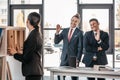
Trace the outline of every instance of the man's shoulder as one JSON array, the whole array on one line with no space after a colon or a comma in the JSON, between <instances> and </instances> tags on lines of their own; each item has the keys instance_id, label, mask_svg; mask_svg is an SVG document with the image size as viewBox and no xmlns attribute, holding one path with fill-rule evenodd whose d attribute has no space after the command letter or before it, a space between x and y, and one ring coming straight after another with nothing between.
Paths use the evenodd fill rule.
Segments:
<instances>
[{"instance_id":1,"label":"man's shoulder","mask_svg":"<svg viewBox=\"0 0 120 80\"><path fill-rule=\"evenodd\" d=\"M109 35L108 34L108 32L101 30L99 31L103 34Z\"/></svg>"},{"instance_id":2,"label":"man's shoulder","mask_svg":"<svg viewBox=\"0 0 120 80\"><path fill-rule=\"evenodd\" d=\"M90 30L92 31L86 31L85 34L90 34L94 31Z\"/></svg>"},{"instance_id":3,"label":"man's shoulder","mask_svg":"<svg viewBox=\"0 0 120 80\"><path fill-rule=\"evenodd\" d=\"M77 28L76 29L76 30L82 33L84 32L80 29L78 28Z\"/></svg>"},{"instance_id":4,"label":"man's shoulder","mask_svg":"<svg viewBox=\"0 0 120 80\"><path fill-rule=\"evenodd\" d=\"M69 30L69 28L63 28L63 30Z\"/></svg>"},{"instance_id":5,"label":"man's shoulder","mask_svg":"<svg viewBox=\"0 0 120 80\"><path fill-rule=\"evenodd\" d=\"M65 33L69 31L69 28L63 28L62 33Z\"/></svg>"},{"instance_id":6,"label":"man's shoulder","mask_svg":"<svg viewBox=\"0 0 120 80\"><path fill-rule=\"evenodd\" d=\"M100 30L100 32L104 33L108 33L106 31Z\"/></svg>"}]
</instances>

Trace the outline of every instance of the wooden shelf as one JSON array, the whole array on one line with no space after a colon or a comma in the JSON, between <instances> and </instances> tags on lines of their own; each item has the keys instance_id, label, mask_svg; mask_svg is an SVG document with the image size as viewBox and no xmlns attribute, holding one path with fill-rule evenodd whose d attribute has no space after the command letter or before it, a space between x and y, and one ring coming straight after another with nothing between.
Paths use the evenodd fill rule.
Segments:
<instances>
[{"instance_id":1,"label":"wooden shelf","mask_svg":"<svg viewBox=\"0 0 120 80\"><path fill-rule=\"evenodd\" d=\"M7 58L8 55L9 57L8 53L8 49L11 48L11 47L16 49L17 51L17 49L22 51L23 47L23 43L25 39L25 32L26 28L25 27L21 27L7 26L0 26L0 69L1 71L0 76L0 80L7 80L6 77L7 79L7 74L10 75L10 73L7 73L11 71L9 69L8 71L8 66L9 66L6 58ZM8 79L11 80L11 79L12 78Z\"/></svg>"}]
</instances>

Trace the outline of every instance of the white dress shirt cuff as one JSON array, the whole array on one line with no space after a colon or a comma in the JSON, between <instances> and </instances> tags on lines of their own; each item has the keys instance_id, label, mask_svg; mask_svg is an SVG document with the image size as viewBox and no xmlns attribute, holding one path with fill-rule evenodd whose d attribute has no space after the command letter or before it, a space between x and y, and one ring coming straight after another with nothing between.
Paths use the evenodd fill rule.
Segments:
<instances>
[{"instance_id":1,"label":"white dress shirt cuff","mask_svg":"<svg viewBox=\"0 0 120 80\"><path fill-rule=\"evenodd\" d=\"M96 43L100 44L102 41L100 40Z\"/></svg>"}]
</instances>

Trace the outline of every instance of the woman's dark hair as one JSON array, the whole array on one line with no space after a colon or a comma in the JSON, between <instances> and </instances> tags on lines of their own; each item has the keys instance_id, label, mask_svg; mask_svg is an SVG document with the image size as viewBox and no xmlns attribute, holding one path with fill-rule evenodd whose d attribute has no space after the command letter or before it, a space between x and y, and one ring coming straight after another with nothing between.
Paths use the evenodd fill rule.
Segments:
<instances>
[{"instance_id":1,"label":"woman's dark hair","mask_svg":"<svg viewBox=\"0 0 120 80\"><path fill-rule=\"evenodd\" d=\"M39 31L39 27L38 24L40 23L41 19L41 18L40 14L36 13L37 12L33 12L28 15L28 20L29 20L31 25L36 29Z\"/></svg>"},{"instance_id":2,"label":"woman's dark hair","mask_svg":"<svg viewBox=\"0 0 120 80\"><path fill-rule=\"evenodd\" d=\"M97 21L95 22L99 23L97 19L95 18L93 18L89 20L89 24L91 21Z\"/></svg>"}]
</instances>

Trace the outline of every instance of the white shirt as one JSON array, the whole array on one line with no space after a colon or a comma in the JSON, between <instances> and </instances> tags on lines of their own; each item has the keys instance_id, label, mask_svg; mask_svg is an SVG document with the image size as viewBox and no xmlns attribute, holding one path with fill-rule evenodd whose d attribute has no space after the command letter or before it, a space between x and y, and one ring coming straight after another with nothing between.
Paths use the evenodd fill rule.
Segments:
<instances>
[{"instance_id":1,"label":"white shirt","mask_svg":"<svg viewBox=\"0 0 120 80\"><path fill-rule=\"evenodd\" d=\"M97 32L93 31L95 37L97 34ZM101 39L96 43L100 44L101 43Z\"/></svg>"},{"instance_id":2,"label":"white shirt","mask_svg":"<svg viewBox=\"0 0 120 80\"><path fill-rule=\"evenodd\" d=\"M29 37L29 35L34 29L33 27L33 29L29 31L28 35Z\"/></svg>"},{"instance_id":3,"label":"white shirt","mask_svg":"<svg viewBox=\"0 0 120 80\"><path fill-rule=\"evenodd\" d=\"M34 29L34 28L31 30L30 30L25 40L27 39L30 34Z\"/></svg>"}]
</instances>

